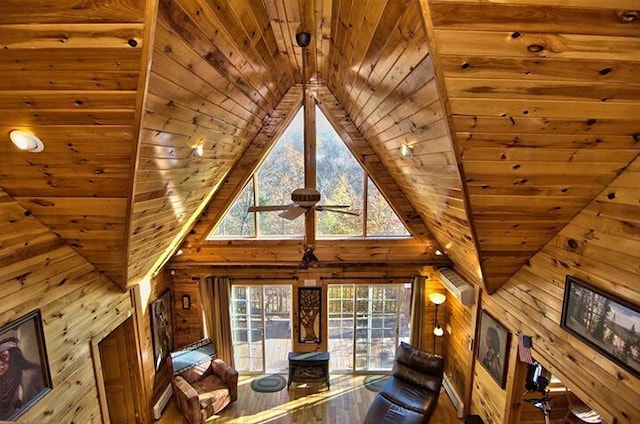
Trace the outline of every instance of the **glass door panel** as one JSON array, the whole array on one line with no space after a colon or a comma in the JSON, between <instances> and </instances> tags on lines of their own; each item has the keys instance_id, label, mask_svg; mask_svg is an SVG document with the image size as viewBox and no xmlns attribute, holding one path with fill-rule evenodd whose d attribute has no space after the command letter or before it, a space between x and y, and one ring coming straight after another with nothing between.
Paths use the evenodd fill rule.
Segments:
<instances>
[{"instance_id":1,"label":"glass door panel","mask_svg":"<svg viewBox=\"0 0 640 424\"><path fill-rule=\"evenodd\" d=\"M264 346L263 339L264 333L262 308L263 300L262 291L261 287L247 286L232 286L231 312L232 330L232 336L234 347L234 356L236 369L241 372L264 372Z\"/></svg>"},{"instance_id":2,"label":"glass door panel","mask_svg":"<svg viewBox=\"0 0 640 424\"><path fill-rule=\"evenodd\" d=\"M264 286L265 336L265 371L269 373L279 373L286 372L288 368L288 354L292 349L292 329L291 325L292 317L292 306L291 286Z\"/></svg>"},{"instance_id":3,"label":"glass door panel","mask_svg":"<svg viewBox=\"0 0 640 424\"><path fill-rule=\"evenodd\" d=\"M331 353L330 358L330 369L333 371L353 371L353 347L354 315L354 284L350 285L330 285L328 289L328 329L329 337L328 346Z\"/></svg>"},{"instance_id":4,"label":"glass door panel","mask_svg":"<svg viewBox=\"0 0 640 424\"><path fill-rule=\"evenodd\" d=\"M409 333L408 329L410 310L411 284L384 285L329 285L329 346L332 356L331 360L332 370L371 371L388 370L392 369L396 348L400 341L408 341Z\"/></svg>"},{"instance_id":5,"label":"glass door panel","mask_svg":"<svg viewBox=\"0 0 640 424\"><path fill-rule=\"evenodd\" d=\"M232 338L234 346L234 356L236 368L239 372L255 373L274 372L285 372L288 366L287 356L292 347L291 324L291 310L292 298L290 285L282 286L248 286L232 285L231 316Z\"/></svg>"}]
</instances>

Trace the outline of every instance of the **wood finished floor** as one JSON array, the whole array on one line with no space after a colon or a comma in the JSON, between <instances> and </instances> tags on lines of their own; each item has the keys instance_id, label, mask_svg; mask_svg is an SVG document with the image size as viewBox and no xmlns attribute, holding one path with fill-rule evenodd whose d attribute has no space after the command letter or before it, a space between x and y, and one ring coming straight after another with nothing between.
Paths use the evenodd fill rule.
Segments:
<instances>
[{"instance_id":1,"label":"wood finished floor","mask_svg":"<svg viewBox=\"0 0 640 424\"><path fill-rule=\"evenodd\" d=\"M320 384L292 384L291 390L284 389L275 393L258 393L253 391L250 386L251 381L261 376L239 376L238 400L225 408L219 415L208 420L207 423L232 423L243 424L274 423L283 424L287 423L306 424L324 423L341 424L349 424L362 423L369 406L376 394L365 388L363 384L364 375L355 375L346 374L331 376L331 390ZM462 423L456 416L454 406L445 392L440 395L438 406L430 422L431 424ZM171 400L167 405L158 424L187 423Z\"/></svg>"}]
</instances>

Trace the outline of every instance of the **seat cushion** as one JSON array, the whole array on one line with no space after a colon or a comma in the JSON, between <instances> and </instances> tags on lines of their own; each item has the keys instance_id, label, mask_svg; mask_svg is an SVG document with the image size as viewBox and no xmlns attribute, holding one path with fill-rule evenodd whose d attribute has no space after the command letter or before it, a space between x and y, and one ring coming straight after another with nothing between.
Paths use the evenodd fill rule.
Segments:
<instances>
[{"instance_id":1,"label":"seat cushion","mask_svg":"<svg viewBox=\"0 0 640 424\"><path fill-rule=\"evenodd\" d=\"M201 380L193 383L192 382L192 387L197 391L200 404L201 410L206 411L207 416L209 416L216 413L225 407L230 401L229 390L219 378L214 375L210 375Z\"/></svg>"},{"instance_id":2,"label":"seat cushion","mask_svg":"<svg viewBox=\"0 0 640 424\"><path fill-rule=\"evenodd\" d=\"M414 385L395 377L391 377L380 391L380 395L392 402L407 409L424 414L430 415L436 407L439 393L433 393L419 386Z\"/></svg>"},{"instance_id":3,"label":"seat cushion","mask_svg":"<svg viewBox=\"0 0 640 424\"><path fill-rule=\"evenodd\" d=\"M363 424L396 424L400 423L405 424L415 424L426 423L430 420L430 415L425 415L405 408L390 401L380 394L378 394L374 399L374 400L368 411Z\"/></svg>"}]
</instances>

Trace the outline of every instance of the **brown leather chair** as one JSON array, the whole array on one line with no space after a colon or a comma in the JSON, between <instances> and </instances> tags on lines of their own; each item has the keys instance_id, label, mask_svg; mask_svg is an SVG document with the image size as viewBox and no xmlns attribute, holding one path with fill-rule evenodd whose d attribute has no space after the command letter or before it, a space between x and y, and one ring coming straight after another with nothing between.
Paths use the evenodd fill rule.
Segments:
<instances>
[{"instance_id":1,"label":"brown leather chair","mask_svg":"<svg viewBox=\"0 0 640 424\"><path fill-rule=\"evenodd\" d=\"M179 410L190 424L202 423L208 418L219 412L229 404L237 399L238 372L220 359L215 359L215 352L209 339L205 339L170 354L168 362L172 375L171 382L175 404Z\"/></svg>"},{"instance_id":2,"label":"brown leather chair","mask_svg":"<svg viewBox=\"0 0 640 424\"><path fill-rule=\"evenodd\" d=\"M412 347L406 343L402 342L397 349L396 356L391 376L382 389L376 396L365 417L365 424L401 423L405 424L422 423L428 422L437 405L443 378L444 362L444 356L422 351Z\"/></svg>"}]
</instances>

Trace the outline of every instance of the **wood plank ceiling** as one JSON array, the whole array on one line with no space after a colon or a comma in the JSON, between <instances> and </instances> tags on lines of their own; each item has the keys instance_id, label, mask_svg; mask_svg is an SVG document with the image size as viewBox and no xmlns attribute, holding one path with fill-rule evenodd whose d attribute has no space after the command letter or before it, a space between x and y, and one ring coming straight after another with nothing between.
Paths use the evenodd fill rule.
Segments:
<instances>
[{"instance_id":1,"label":"wood plank ceiling","mask_svg":"<svg viewBox=\"0 0 640 424\"><path fill-rule=\"evenodd\" d=\"M321 101L337 103L341 120L370 144L360 160L381 163L402 192L398 210L414 210L463 275L493 291L502 284L637 156L640 149L640 60L639 1L550 0L532 1L322 0L205 1L201 0L105 0L101 1L5 0L0 6L0 69L5 74L0 84L1 131L6 134L12 128L30 128L46 141L45 152L29 155L1 142L0 153L6 160L0 171L0 187L115 281L127 288L160 267L194 224L249 147L266 146L288 113L280 102L291 105L301 82L301 51L295 44L295 34L301 27L313 34L307 63L309 79ZM403 143L413 146L413 158L400 157L399 150ZM194 155L195 146L203 145L203 156Z\"/></svg>"},{"instance_id":2,"label":"wood plank ceiling","mask_svg":"<svg viewBox=\"0 0 640 424\"><path fill-rule=\"evenodd\" d=\"M123 284L124 268L127 259L125 234L128 222L128 204L132 186L132 164L135 158L136 132L136 106L144 41L145 4L143 0L99 1L94 2L45 0L41 1L6 0L0 3L0 99L0 132L4 138L0 144L0 156L4 159L0 169L0 187L114 281ZM9 131L15 128L34 131L45 143L44 153L28 153L17 150L8 140Z\"/></svg>"},{"instance_id":3,"label":"wood plank ceiling","mask_svg":"<svg viewBox=\"0 0 640 424\"><path fill-rule=\"evenodd\" d=\"M640 1L601 2L588 0L564 1L520 1L471 2L431 1L428 21L432 27L432 38L446 89L456 145L460 155L487 287L492 289L499 286L530 258L632 162L640 150Z\"/></svg>"}]
</instances>

